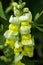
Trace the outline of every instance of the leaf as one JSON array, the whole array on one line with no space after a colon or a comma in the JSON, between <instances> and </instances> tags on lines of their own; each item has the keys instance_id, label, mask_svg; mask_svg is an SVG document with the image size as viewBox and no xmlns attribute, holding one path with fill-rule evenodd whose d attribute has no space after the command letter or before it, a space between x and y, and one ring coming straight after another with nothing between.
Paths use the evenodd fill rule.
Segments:
<instances>
[{"instance_id":1,"label":"leaf","mask_svg":"<svg viewBox=\"0 0 43 65\"><path fill-rule=\"evenodd\" d=\"M7 7L7 8L5 12L8 13L9 13L12 8L12 6L11 6Z\"/></svg>"},{"instance_id":2,"label":"leaf","mask_svg":"<svg viewBox=\"0 0 43 65\"><path fill-rule=\"evenodd\" d=\"M6 19L6 17L4 13L1 1L0 2L0 17L4 19L5 21Z\"/></svg>"},{"instance_id":3,"label":"leaf","mask_svg":"<svg viewBox=\"0 0 43 65\"><path fill-rule=\"evenodd\" d=\"M4 36L2 35L0 35L0 45L4 44L5 40Z\"/></svg>"},{"instance_id":4,"label":"leaf","mask_svg":"<svg viewBox=\"0 0 43 65\"><path fill-rule=\"evenodd\" d=\"M34 21L38 19L40 15L38 12L35 16Z\"/></svg>"},{"instance_id":5,"label":"leaf","mask_svg":"<svg viewBox=\"0 0 43 65\"><path fill-rule=\"evenodd\" d=\"M42 28L38 26L34 23L33 22L33 26L39 30L39 31L43 32L43 28Z\"/></svg>"},{"instance_id":6,"label":"leaf","mask_svg":"<svg viewBox=\"0 0 43 65\"><path fill-rule=\"evenodd\" d=\"M39 31L43 32L43 28L37 27L36 25L36 27Z\"/></svg>"},{"instance_id":7,"label":"leaf","mask_svg":"<svg viewBox=\"0 0 43 65\"><path fill-rule=\"evenodd\" d=\"M40 12L42 13L37 13L35 16L34 21L36 21L39 17L40 19L40 17L43 13L43 11Z\"/></svg>"}]
</instances>

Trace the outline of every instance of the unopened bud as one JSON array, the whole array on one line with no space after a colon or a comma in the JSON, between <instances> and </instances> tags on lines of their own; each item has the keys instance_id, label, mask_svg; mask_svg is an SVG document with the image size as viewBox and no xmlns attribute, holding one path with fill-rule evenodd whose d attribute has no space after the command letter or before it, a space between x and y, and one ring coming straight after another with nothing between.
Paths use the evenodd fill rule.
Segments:
<instances>
[{"instance_id":1,"label":"unopened bud","mask_svg":"<svg viewBox=\"0 0 43 65\"><path fill-rule=\"evenodd\" d=\"M23 10L24 14L25 12L29 12L29 8L24 8Z\"/></svg>"},{"instance_id":2,"label":"unopened bud","mask_svg":"<svg viewBox=\"0 0 43 65\"><path fill-rule=\"evenodd\" d=\"M15 1L14 3L13 1L12 6L17 7L18 5Z\"/></svg>"}]
</instances>

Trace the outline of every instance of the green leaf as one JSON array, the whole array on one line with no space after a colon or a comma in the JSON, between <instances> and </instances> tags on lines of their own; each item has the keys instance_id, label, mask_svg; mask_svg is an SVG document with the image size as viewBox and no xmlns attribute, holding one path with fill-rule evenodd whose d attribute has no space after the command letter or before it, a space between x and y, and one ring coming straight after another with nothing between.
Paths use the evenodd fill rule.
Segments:
<instances>
[{"instance_id":1,"label":"green leaf","mask_svg":"<svg viewBox=\"0 0 43 65\"><path fill-rule=\"evenodd\" d=\"M40 15L38 12L35 16L34 21L38 19Z\"/></svg>"},{"instance_id":2,"label":"green leaf","mask_svg":"<svg viewBox=\"0 0 43 65\"><path fill-rule=\"evenodd\" d=\"M7 8L5 12L8 13L9 13L12 8L12 6L11 6L7 7Z\"/></svg>"},{"instance_id":3,"label":"green leaf","mask_svg":"<svg viewBox=\"0 0 43 65\"><path fill-rule=\"evenodd\" d=\"M5 39L3 35L0 35L0 45L3 45L5 41Z\"/></svg>"},{"instance_id":4,"label":"green leaf","mask_svg":"<svg viewBox=\"0 0 43 65\"><path fill-rule=\"evenodd\" d=\"M0 17L4 19L5 21L6 19L6 17L4 13L1 1L0 2Z\"/></svg>"},{"instance_id":5,"label":"green leaf","mask_svg":"<svg viewBox=\"0 0 43 65\"><path fill-rule=\"evenodd\" d=\"M34 21L36 21L43 13L43 11L40 12L42 13L37 13L35 16Z\"/></svg>"},{"instance_id":6,"label":"green leaf","mask_svg":"<svg viewBox=\"0 0 43 65\"><path fill-rule=\"evenodd\" d=\"M39 31L43 32L43 28L39 27L34 23L33 22L33 26L39 30Z\"/></svg>"}]
</instances>

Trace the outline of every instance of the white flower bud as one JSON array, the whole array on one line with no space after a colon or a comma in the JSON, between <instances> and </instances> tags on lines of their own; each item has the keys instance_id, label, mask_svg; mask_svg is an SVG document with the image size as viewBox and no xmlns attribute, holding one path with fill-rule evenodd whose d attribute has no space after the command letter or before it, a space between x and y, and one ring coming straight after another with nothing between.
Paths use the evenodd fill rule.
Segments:
<instances>
[{"instance_id":1,"label":"white flower bud","mask_svg":"<svg viewBox=\"0 0 43 65\"><path fill-rule=\"evenodd\" d=\"M19 10L15 10L14 13L15 16L20 16L20 14L21 14Z\"/></svg>"},{"instance_id":2,"label":"white flower bud","mask_svg":"<svg viewBox=\"0 0 43 65\"><path fill-rule=\"evenodd\" d=\"M12 9L15 11L18 9L15 7Z\"/></svg>"},{"instance_id":3,"label":"white flower bud","mask_svg":"<svg viewBox=\"0 0 43 65\"><path fill-rule=\"evenodd\" d=\"M17 8L20 9L23 7L20 5L19 4Z\"/></svg>"},{"instance_id":4,"label":"white flower bud","mask_svg":"<svg viewBox=\"0 0 43 65\"><path fill-rule=\"evenodd\" d=\"M24 13L29 12L29 8L24 8L23 11Z\"/></svg>"},{"instance_id":5,"label":"white flower bud","mask_svg":"<svg viewBox=\"0 0 43 65\"><path fill-rule=\"evenodd\" d=\"M12 6L17 7L18 5L15 1L14 3L13 1Z\"/></svg>"}]
</instances>

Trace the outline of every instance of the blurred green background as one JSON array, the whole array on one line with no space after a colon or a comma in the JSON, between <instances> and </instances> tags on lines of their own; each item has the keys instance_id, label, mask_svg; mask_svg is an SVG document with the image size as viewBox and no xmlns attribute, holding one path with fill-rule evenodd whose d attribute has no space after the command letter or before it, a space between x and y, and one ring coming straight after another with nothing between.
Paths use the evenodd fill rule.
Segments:
<instances>
[{"instance_id":1,"label":"blurred green background","mask_svg":"<svg viewBox=\"0 0 43 65\"><path fill-rule=\"evenodd\" d=\"M22 0L26 2L26 7L30 7L29 8L32 13L33 17L33 21L36 26L39 26L38 30L37 27L34 27L30 30L32 30L32 35L34 35L35 42L35 46L34 55L32 58L24 57L22 62L23 62L27 65L37 65L35 64L39 65L43 65L43 13L42 14L36 21L34 20L37 13L39 13L43 12L43 4L43 0ZM6 8L10 5L11 1L12 0L0 0L0 57L3 56L4 56L3 48L4 42L5 44L5 39L3 35L4 33L8 28L9 22L9 18L12 13L13 15L13 12L11 11L8 13L5 12ZM5 61L0 59L0 65L10 65L5 63L6 62L3 62ZM16 0L14 1L18 2L18 0ZM40 27L40 31L39 29ZM25 59L26 59L26 60L25 61Z\"/></svg>"}]
</instances>

